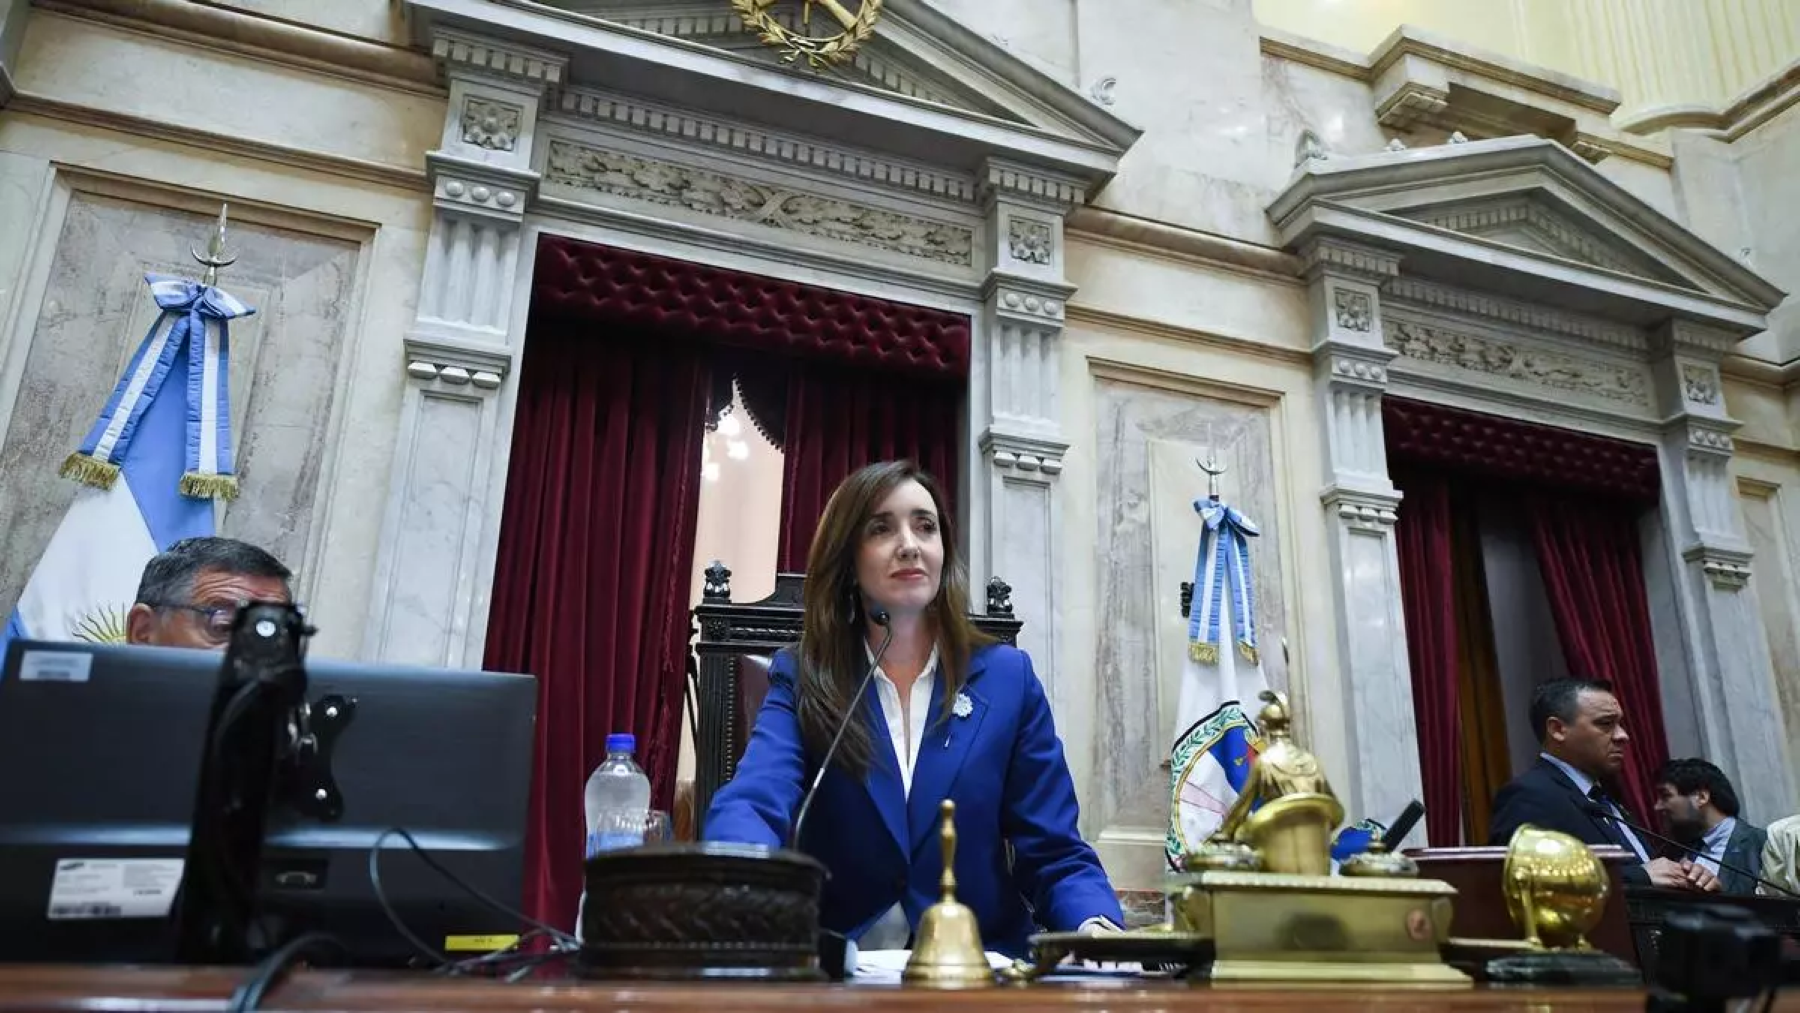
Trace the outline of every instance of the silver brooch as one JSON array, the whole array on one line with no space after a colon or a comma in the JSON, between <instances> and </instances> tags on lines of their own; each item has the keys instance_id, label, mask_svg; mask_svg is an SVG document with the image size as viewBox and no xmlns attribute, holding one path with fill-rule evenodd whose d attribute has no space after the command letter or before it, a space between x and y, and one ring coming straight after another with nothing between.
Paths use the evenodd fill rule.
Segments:
<instances>
[{"instance_id":1,"label":"silver brooch","mask_svg":"<svg viewBox=\"0 0 1800 1013\"><path fill-rule=\"evenodd\" d=\"M972 713L973 705L971 698L965 692L959 692L956 696L952 708L953 714L959 718L966 718Z\"/></svg>"}]
</instances>

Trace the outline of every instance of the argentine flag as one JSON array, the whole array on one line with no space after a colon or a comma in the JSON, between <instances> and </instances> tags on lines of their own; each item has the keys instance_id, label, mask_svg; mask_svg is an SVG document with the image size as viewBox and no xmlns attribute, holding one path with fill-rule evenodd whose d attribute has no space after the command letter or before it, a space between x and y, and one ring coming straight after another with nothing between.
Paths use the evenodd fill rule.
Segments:
<instances>
[{"instance_id":1,"label":"argentine flag","mask_svg":"<svg viewBox=\"0 0 1800 1013\"><path fill-rule=\"evenodd\" d=\"M0 638L0 659L12 639L121 641L145 563L178 540L214 534L214 498L232 495L228 376L228 321L254 311L223 291L177 278L149 275L147 281L162 312L150 328L80 450L64 464L62 473L84 483L46 548Z\"/></svg>"},{"instance_id":2,"label":"argentine flag","mask_svg":"<svg viewBox=\"0 0 1800 1013\"><path fill-rule=\"evenodd\" d=\"M1213 496L1193 504L1202 521L1178 707L1178 719L1171 749L1171 813L1164 849L1170 869L1180 870L1183 853L1203 843L1220 825L1242 789L1261 743L1256 724L1242 704L1248 700L1253 708L1259 694L1268 688L1261 665L1255 630L1255 597L1249 562L1249 539L1259 535L1255 524Z\"/></svg>"}]
</instances>

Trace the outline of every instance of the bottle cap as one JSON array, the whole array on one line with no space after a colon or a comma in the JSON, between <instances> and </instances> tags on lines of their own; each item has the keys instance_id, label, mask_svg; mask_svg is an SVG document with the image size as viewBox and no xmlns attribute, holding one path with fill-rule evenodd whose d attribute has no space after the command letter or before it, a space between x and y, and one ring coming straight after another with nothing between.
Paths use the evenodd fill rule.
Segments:
<instances>
[{"instance_id":1,"label":"bottle cap","mask_svg":"<svg viewBox=\"0 0 1800 1013\"><path fill-rule=\"evenodd\" d=\"M624 752L631 753L635 752L635 735L628 733L615 733L607 736L606 747L608 753Z\"/></svg>"}]
</instances>

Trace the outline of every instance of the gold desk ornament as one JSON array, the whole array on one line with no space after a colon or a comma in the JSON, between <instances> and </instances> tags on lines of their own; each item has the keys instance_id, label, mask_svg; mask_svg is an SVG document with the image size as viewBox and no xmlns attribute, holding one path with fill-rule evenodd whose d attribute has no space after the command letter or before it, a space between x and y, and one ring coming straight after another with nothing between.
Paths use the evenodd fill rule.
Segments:
<instances>
[{"instance_id":1,"label":"gold desk ornament","mask_svg":"<svg viewBox=\"0 0 1800 1013\"><path fill-rule=\"evenodd\" d=\"M956 900L954 866L956 839L953 801L946 800L941 803L941 838L943 855L942 898L921 915L914 947L902 975L903 984L916 987L952 990L984 988L995 985L995 975L984 951L978 924L973 911Z\"/></svg>"},{"instance_id":2,"label":"gold desk ornament","mask_svg":"<svg viewBox=\"0 0 1800 1013\"><path fill-rule=\"evenodd\" d=\"M1367 850L1351 856L1340 864L1339 874L1344 876L1370 878L1418 878L1420 870L1417 862L1405 855L1389 851L1384 843L1378 838L1370 843Z\"/></svg>"},{"instance_id":3,"label":"gold desk ornament","mask_svg":"<svg viewBox=\"0 0 1800 1013\"><path fill-rule=\"evenodd\" d=\"M1172 903L1174 937L1205 939L1211 959L1190 960L1193 978L1217 984L1265 982L1359 982L1466 988L1472 979L1444 962L1440 948L1449 937L1454 888L1442 881L1419 879L1416 862L1379 850L1351 861L1344 876L1331 876L1330 839L1345 815L1317 758L1292 738L1290 710L1285 695L1265 690L1258 720L1265 745L1254 759L1243 788L1215 835L1183 857L1184 873L1170 875L1166 888ZM1243 870L1242 852L1253 853L1261 870Z\"/></svg>"},{"instance_id":4,"label":"gold desk ornament","mask_svg":"<svg viewBox=\"0 0 1800 1013\"><path fill-rule=\"evenodd\" d=\"M811 69L819 70L848 61L872 36L881 16L884 0L730 0L730 4L746 27L757 34L761 42L780 51L782 63L793 64L803 55ZM826 24L836 23L839 32L813 35L813 8L815 4L824 10ZM797 30L789 27L771 11L778 3L785 8L800 7Z\"/></svg>"},{"instance_id":5,"label":"gold desk ornament","mask_svg":"<svg viewBox=\"0 0 1800 1013\"><path fill-rule=\"evenodd\" d=\"M1642 973L1623 960L1593 948L1585 937L1601 920L1611 887L1604 864L1583 842L1570 835L1527 824L1518 829L1510 840L1502 874L1502 887L1510 914L1531 951L1494 958L1484 968L1489 980L1513 983L1641 986Z\"/></svg>"}]
</instances>

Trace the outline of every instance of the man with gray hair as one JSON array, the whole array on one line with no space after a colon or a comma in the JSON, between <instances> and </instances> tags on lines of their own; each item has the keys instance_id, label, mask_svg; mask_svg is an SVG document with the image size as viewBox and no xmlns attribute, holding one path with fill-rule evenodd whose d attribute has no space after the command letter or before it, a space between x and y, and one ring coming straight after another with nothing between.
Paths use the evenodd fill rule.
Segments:
<instances>
[{"instance_id":1,"label":"man with gray hair","mask_svg":"<svg viewBox=\"0 0 1800 1013\"><path fill-rule=\"evenodd\" d=\"M126 625L128 644L219 650L229 639L232 621L240 603L255 601L291 602L290 570L266 551L242 541L220 537L184 538L153 558L145 567Z\"/></svg>"}]
</instances>

